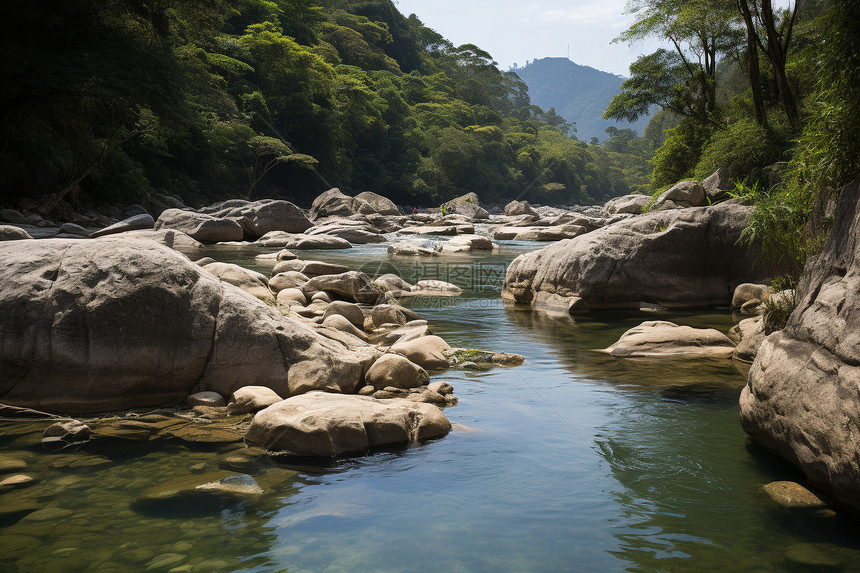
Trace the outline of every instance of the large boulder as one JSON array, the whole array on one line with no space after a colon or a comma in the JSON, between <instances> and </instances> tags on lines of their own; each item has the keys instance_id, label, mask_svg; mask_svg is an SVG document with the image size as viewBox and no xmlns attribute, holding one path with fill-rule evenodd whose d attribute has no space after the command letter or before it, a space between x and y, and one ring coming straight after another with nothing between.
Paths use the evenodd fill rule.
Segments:
<instances>
[{"instance_id":1,"label":"large boulder","mask_svg":"<svg viewBox=\"0 0 860 573\"><path fill-rule=\"evenodd\" d=\"M403 444L442 437L451 430L451 424L438 407L429 404L397 399L380 400L364 396L346 396L314 392L282 401L258 412L255 416L246 436L246 442L260 446L273 453L285 455L328 457L344 454L362 454L375 447Z\"/></svg>"},{"instance_id":2,"label":"large boulder","mask_svg":"<svg viewBox=\"0 0 860 573\"><path fill-rule=\"evenodd\" d=\"M665 321L646 321L624 333L617 342L603 351L614 356L630 358L639 357L658 358L681 357L713 357L728 358L732 356L735 346L727 336L714 329L698 329L688 326L680 326L674 323Z\"/></svg>"},{"instance_id":3,"label":"large boulder","mask_svg":"<svg viewBox=\"0 0 860 573\"><path fill-rule=\"evenodd\" d=\"M439 369L448 367L448 359L444 352L450 350L450 346L441 338L437 336L427 336L406 341L399 341L390 347L390 351L395 353L400 354L412 362L423 368L430 369Z\"/></svg>"},{"instance_id":4,"label":"large boulder","mask_svg":"<svg viewBox=\"0 0 860 573\"><path fill-rule=\"evenodd\" d=\"M315 198L310 209L310 219L315 220L332 216L349 216L358 212L357 202L355 198L346 195L336 188L331 188Z\"/></svg>"},{"instance_id":5,"label":"large boulder","mask_svg":"<svg viewBox=\"0 0 860 573\"><path fill-rule=\"evenodd\" d=\"M128 218L101 229L90 234L93 238L130 231L140 230L153 229L155 222L152 216L148 214L140 214Z\"/></svg>"},{"instance_id":6,"label":"large boulder","mask_svg":"<svg viewBox=\"0 0 860 573\"><path fill-rule=\"evenodd\" d=\"M696 181L689 180L677 183L658 197L651 209L653 211L657 211L669 209L688 208L702 206L706 204L706 196L704 188Z\"/></svg>"},{"instance_id":7,"label":"large boulder","mask_svg":"<svg viewBox=\"0 0 860 573\"><path fill-rule=\"evenodd\" d=\"M841 189L835 223L821 254L807 264L798 286L800 300L784 329L768 336L759 349L740 399L741 425L753 439L797 465L813 483L830 493L837 502L856 512L860 512L860 352L860 203L860 180Z\"/></svg>"},{"instance_id":8,"label":"large boulder","mask_svg":"<svg viewBox=\"0 0 860 573\"><path fill-rule=\"evenodd\" d=\"M489 213L479 205L479 200L476 193L472 192L446 202L444 206L448 214L457 214L462 215L468 219L473 220L482 220L489 219Z\"/></svg>"},{"instance_id":9,"label":"large boulder","mask_svg":"<svg viewBox=\"0 0 860 573\"><path fill-rule=\"evenodd\" d=\"M332 250L352 248L352 244L348 240L332 235L312 235L281 232L272 232L261 238L256 242L265 247L276 247L284 249L304 250L319 249L325 249Z\"/></svg>"},{"instance_id":10,"label":"large boulder","mask_svg":"<svg viewBox=\"0 0 860 573\"><path fill-rule=\"evenodd\" d=\"M504 207L504 214L509 216L532 215L536 214L527 201L523 201L513 200Z\"/></svg>"},{"instance_id":11,"label":"large boulder","mask_svg":"<svg viewBox=\"0 0 860 573\"><path fill-rule=\"evenodd\" d=\"M742 320L730 330L728 335L737 345L732 355L732 358L741 362L752 363L765 337L763 317L759 316Z\"/></svg>"},{"instance_id":12,"label":"large boulder","mask_svg":"<svg viewBox=\"0 0 860 573\"><path fill-rule=\"evenodd\" d=\"M389 387L406 389L419 387L429 382L429 375L424 369L403 356L399 354L385 354L374 362L367 372L365 378L365 384L370 385L379 390Z\"/></svg>"},{"instance_id":13,"label":"large boulder","mask_svg":"<svg viewBox=\"0 0 860 573\"><path fill-rule=\"evenodd\" d=\"M33 237L25 230L13 225L0 225L0 241L18 240L27 239L32 239Z\"/></svg>"},{"instance_id":14,"label":"large boulder","mask_svg":"<svg viewBox=\"0 0 860 573\"><path fill-rule=\"evenodd\" d=\"M198 241L211 243L225 241L241 241L244 235L244 230L236 220L218 218L202 213L192 211L176 209L167 209L160 214L155 224L155 230L166 229L172 229L182 231Z\"/></svg>"},{"instance_id":15,"label":"large boulder","mask_svg":"<svg viewBox=\"0 0 860 573\"><path fill-rule=\"evenodd\" d=\"M305 293L321 291L331 294L350 302L374 304L384 297L385 292L377 285L366 274L359 271L349 271L340 274L332 275L322 275L311 278L302 288Z\"/></svg>"},{"instance_id":16,"label":"large boulder","mask_svg":"<svg viewBox=\"0 0 860 573\"><path fill-rule=\"evenodd\" d=\"M316 389L339 392L356 392L362 369L357 359L341 345L327 339L231 285L220 281L180 254L154 242L110 237L93 241L42 240L0 243L0 284L5 285L0 292L0 392L4 403L67 413L92 413L123 409L178 404L193 392L211 390L227 396L244 385L266 386L285 397Z\"/></svg>"},{"instance_id":17,"label":"large boulder","mask_svg":"<svg viewBox=\"0 0 860 573\"><path fill-rule=\"evenodd\" d=\"M375 227L369 223L361 221L355 221L347 219L334 219L308 229L305 233L313 236L318 235L322 235L338 237L354 244L361 244L385 242L385 237L381 235Z\"/></svg>"},{"instance_id":18,"label":"large boulder","mask_svg":"<svg viewBox=\"0 0 860 573\"><path fill-rule=\"evenodd\" d=\"M564 240L537 251L519 256L509 266L504 282L503 298L511 301L575 312L602 308L625 307L639 308L642 303L657 304L668 307L694 307L729 303L735 286L745 282L758 282L777 273L756 263L757 251L738 244L738 240L747 223L751 208L733 204L721 204L711 207L674 210L647 214L624 220L569 240Z\"/></svg>"},{"instance_id":19,"label":"large boulder","mask_svg":"<svg viewBox=\"0 0 860 573\"><path fill-rule=\"evenodd\" d=\"M730 182L727 170L720 168L711 175L702 181L702 187L708 199L713 203L727 197L727 193L731 188Z\"/></svg>"},{"instance_id":20,"label":"large boulder","mask_svg":"<svg viewBox=\"0 0 860 573\"><path fill-rule=\"evenodd\" d=\"M356 199L369 205L375 213L382 215L390 215L399 216L400 212L396 205L388 198L372 192L362 192L355 196Z\"/></svg>"},{"instance_id":21,"label":"large boulder","mask_svg":"<svg viewBox=\"0 0 860 573\"><path fill-rule=\"evenodd\" d=\"M260 273L247 269L235 264L219 262L211 262L200 267L223 281L238 287L255 297L269 304L274 304L275 300L274 296L268 287L268 279Z\"/></svg>"},{"instance_id":22,"label":"large boulder","mask_svg":"<svg viewBox=\"0 0 860 573\"><path fill-rule=\"evenodd\" d=\"M621 214L640 214L643 210L651 201L651 197L646 195L636 194L632 194L611 199L604 205L604 213L608 215Z\"/></svg>"},{"instance_id":23,"label":"large boulder","mask_svg":"<svg viewBox=\"0 0 860 573\"><path fill-rule=\"evenodd\" d=\"M287 201L267 199L252 201L233 199L198 210L202 213L209 214L216 218L235 220L243 228L245 239L256 239L272 231L282 231L288 233L301 233L313 226L299 207Z\"/></svg>"}]
</instances>

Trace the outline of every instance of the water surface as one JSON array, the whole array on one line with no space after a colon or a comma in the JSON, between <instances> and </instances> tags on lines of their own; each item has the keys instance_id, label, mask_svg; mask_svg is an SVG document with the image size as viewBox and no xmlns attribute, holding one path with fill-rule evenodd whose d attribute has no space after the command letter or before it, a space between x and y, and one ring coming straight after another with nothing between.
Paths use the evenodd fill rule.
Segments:
<instances>
[{"instance_id":1,"label":"water surface","mask_svg":"<svg viewBox=\"0 0 860 573\"><path fill-rule=\"evenodd\" d=\"M499 297L504 268L512 258L535 244L508 242L499 253L425 261L389 260L382 244L342 251L302 253L302 258L338 262L376 274L397 270L407 281L436 277L461 285L464 295L454 299L419 299L410 303L450 345L524 354L524 366L480 372L449 371L432 376L452 383L461 402L445 414L461 428L443 439L411 447L374 452L364 457L313 463L261 462L240 469L255 476L267 492L258 501L192 511L144 510L134 503L142 491L168 479L230 466L226 460L243 446L200 447L171 442L95 444L77 452L46 453L38 444L46 422L0 424L0 457L23 459L36 485L0 494L0 505L36 503L41 509L17 521L13 515L0 525L0 571L399 571L779 571L860 570L857 523L849 519L795 513L777 506L760 488L775 479L802 479L792 468L749 442L738 424L737 401L746 373L728 360L654 362L618 359L595 352L643 320L662 319L726 331L734 323L728 312L611 312L586 318L552 317L503 304ZM259 250L215 247L199 254L269 272L271 266L252 259Z\"/></svg>"}]
</instances>

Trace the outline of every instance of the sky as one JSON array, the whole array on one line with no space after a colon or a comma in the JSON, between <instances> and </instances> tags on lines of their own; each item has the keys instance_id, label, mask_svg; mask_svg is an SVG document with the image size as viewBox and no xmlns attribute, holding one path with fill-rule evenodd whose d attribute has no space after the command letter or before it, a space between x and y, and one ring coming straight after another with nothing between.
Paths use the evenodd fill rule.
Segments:
<instances>
[{"instance_id":1,"label":"sky","mask_svg":"<svg viewBox=\"0 0 860 573\"><path fill-rule=\"evenodd\" d=\"M569 56L576 63L627 77L630 65L640 54L653 52L658 45L652 43L630 47L624 42L610 43L633 22L633 16L624 13L627 0L538 0L532 3L519 0L393 0L399 10L406 16L414 12L424 24L436 31L456 45L472 43L490 53L499 64L500 69L507 70L516 63L521 67L536 58Z\"/></svg>"}]
</instances>

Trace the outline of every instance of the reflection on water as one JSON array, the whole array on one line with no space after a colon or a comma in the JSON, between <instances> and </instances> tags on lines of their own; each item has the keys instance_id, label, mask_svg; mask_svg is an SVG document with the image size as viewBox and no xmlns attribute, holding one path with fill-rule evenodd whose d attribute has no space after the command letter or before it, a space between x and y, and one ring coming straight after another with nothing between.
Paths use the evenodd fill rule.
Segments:
<instances>
[{"instance_id":1,"label":"reflection on water","mask_svg":"<svg viewBox=\"0 0 860 573\"><path fill-rule=\"evenodd\" d=\"M734 323L728 313L610 312L585 318L551 317L504 304L498 297L504 266L529 245L512 243L496 254L422 261L389 261L382 245L363 246L348 251L303 253L301 257L341 263L378 274L395 270L407 280L443 279L465 288L461 298L409 301L450 344L524 354L527 362L522 367L481 372L449 372L437 378L452 382L461 403L445 412L453 422L469 429L434 442L353 459L317 463L235 459L242 445L200 449L174 442L118 443L72 452L46 453L38 443L47 422L0 425L0 480L23 473L35 479L31 484L0 493L0 571L470 571L807 571L860 569L857 523L846 518L791 512L772 503L760 486L776 479L801 479L795 470L748 442L737 421L737 399L746 375L729 360L679 361L623 360L597 352L643 320L662 319L725 331ZM185 507L145 506L135 502L154 487L182 477L227 470L253 476L265 492L261 497ZM266 273L271 265L252 260L259 250L214 248L195 255L244 264Z\"/></svg>"}]
</instances>

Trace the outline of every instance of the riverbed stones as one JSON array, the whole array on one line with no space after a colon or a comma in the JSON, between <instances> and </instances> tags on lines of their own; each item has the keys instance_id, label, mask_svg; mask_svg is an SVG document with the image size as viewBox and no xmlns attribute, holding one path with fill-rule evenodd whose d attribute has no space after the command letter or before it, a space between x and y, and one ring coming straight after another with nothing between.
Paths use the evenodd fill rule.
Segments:
<instances>
[{"instance_id":1,"label":"riverbed stones","mask_svg":"<svg viewBox=\"0 0 860 573\"><path fill-rule=\"evenodd\" d=\"M218 280L183 256L154 242L107 237L92 242L55 239L0 244L0 281L4 286L0 295L0 391L6 404L73 413L90 413L180 403L194 391L212 390L226 396L245 385L267 386L284 396L315 389L354 393L361 374L360 362L342 347L233 286Z\"/></svg>"},{"instance_id":2,"label":"riverbed stones","mask_svg":"<svg viewBox=\"0 0 860 573\"><path fill-rule=\"evenodd\" d=\"M297 288L284 288L286 289L279 290L276 299L278 305L295 306L305 306L308 304L308 300L303 291Z\"/></svg>"},{"instance_id":3,"label":"riverbed stones","mask_svg":"<svg viewBox=\"0 0 860 573\"><path fill-rule=\"evenodd\" d=\"M283 401L257 413L252 422L246 437L247 442L263 447L270 452L285 455L328 457L346 454L362 454L372 448L420 441L444 436L451 430L451 424L436 406L399 399L381 400L365 396L350 396L313 392Z\"/></svg>"},{"instance_id":4,"label":"riverbed stones","mask_svg":"<svg viewBox=\"0 0 860 573\"><path fill-rule=\"evenodd\" d=\"M503 298L510 301L530 304L533 308L564 311L576 313L605 308L640 308L643 303L678 308L729 304L735 285L759 281L765 276L773 276L775 269L763 267L757 260L757 251L738 244L741 233L745 229L751 208L739 205L722 203L714 206L650 213L620 221L569 240L564 240L534 252L521 255L510 264L504 281Z\"/></svg>"},{"instance_id":5,"label":"riverbed stones","mask_svg":"<svg viewBox=\"0 0 860 573\"><path fill-rule=\"evenodd\" d=\"M761 346L740 399L741 424L746 432L756 441L797 465L814 485L829 494L838 504L860 512L860 418L857 414L860 395L860 257L860 181L856 181L840 190L836 219L822 253L807 264L799 284L800 300L783 329L768 336Z\"/></svg>"},{"instance_id":6,"label":"riverbed stones","mask_svg":"<svg viewBox=\"0 0 860 573\"><path fill-rule=\"evenodd\" d=\"M687 326L682 326L666 321L647 321L623 333L618 341L602 351L614 356L629 358L641 357L654 358L685 357L709 357L730 358L735 347L727 336L714 329L698 329Z\"/></svg>"},{"instance_id":7,"label":"riverbed stones","mask_svg":"<svg viewBox=\"0 0 860 573\"><path fill-rule=\"evenodd\" d=\"M429 380L429 376L425 369L399 354L385 354L374 362L365 375L365 383L373 386L377 389L383 389L388 386L405 389L418 387L427 384Z\"/></svg>"},{"instance_id":8,"label":"riverbed stones","mask_svg":"<svg viewBox=\"0 0 860 573\"><path fill-rule=\"evenodd\" d=\"M355 199L346 195L336 188L332 188L324 192L314 199L310 211L310 218L314 220L332 216L348 216L358 212L358 206Z\"/></svg>"}]
</instances>

